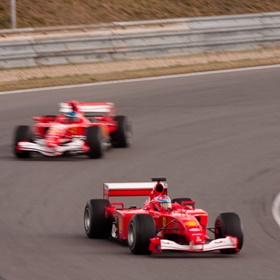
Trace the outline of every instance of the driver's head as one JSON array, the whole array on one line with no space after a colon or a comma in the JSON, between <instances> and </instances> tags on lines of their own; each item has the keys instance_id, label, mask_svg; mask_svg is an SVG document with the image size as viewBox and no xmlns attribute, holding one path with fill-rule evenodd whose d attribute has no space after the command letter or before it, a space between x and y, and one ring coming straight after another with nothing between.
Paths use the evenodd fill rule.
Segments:
<instances>
[{"instance_id":1,"label":"driver's head","mask_svg":"<svg viewBox=\"0 0 280 280\"><path fill-rule=\"evenodd\" d=\"M72 111L70 112L65 113L65 117L70 121L72 122L76 122L78 119L78 114L76 112Z\"/></svg>"},{"instance_id":2,"label":"driver's head","mask_svg":"<svg viewBox=\"0 0 280 280\"><path fill-rule=\"evenodd\" d=\"M171 209L172 205L171 207L171 200L169 196L165 195L160 195L162 196L159 196L154 199L157 205L159 205L161 209L166 210Z\"/></svg>"}]
</instances>

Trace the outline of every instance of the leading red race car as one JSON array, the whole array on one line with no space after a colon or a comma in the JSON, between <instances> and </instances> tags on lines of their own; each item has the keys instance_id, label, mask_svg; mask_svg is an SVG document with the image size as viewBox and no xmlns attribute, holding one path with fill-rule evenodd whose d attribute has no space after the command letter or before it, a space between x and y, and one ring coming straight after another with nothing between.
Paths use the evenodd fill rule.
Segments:
<instances>
[{"instance_id":1,"label":"leading red race car","mask_svg":"<svg viewBox=\"0 0 280 280\"><path fill-rule=\"evenodd\" d=\"M127 242L129 248L133 254L144 254L157 253L168 250L191 252L203 252L219 250L225 254L233 254L237 253L241 250L243 243L243 232L241 222L239 216L235 213L231 212L223 213L217 216L214 227L208 227L208 214L204 210L195 208L195 202L188 198L176 198L171 201L167 194L167 184L164 178L152 178L153 182L141 183L104 183L103 188L103 199L95 199L89 200L86 204L84 212L84 224L86 235L90 238L106 238L110 237L118 240ZM132 206L125 208L123 202L110 202L109 198L114 196L148 196L148 197L143 207L139 208ZM208 230L215 234L212 240L207 234Z\"/></svg>"},{"instance_id":2,"label":"leading red race car","mask_svg":"<svg viewBox=\"0 0 280 280\"><path fill-rule=\"evenodd\" d=\"M111 146L116 147L129 147L131 140L131 126L126 116L115 116L116 109L113 103L103 102L86 102L70 101L65 103L60 103L60 114L55 116L51 115L39 117L32 117L37 122L32 129L29 126L21 125L16 128L14 138L14 154L19 158L28 158L35 152L51 157L67 154L85 154L92 158L98 158L102 157L107 147Z\"/></svg>"}]
</instances>

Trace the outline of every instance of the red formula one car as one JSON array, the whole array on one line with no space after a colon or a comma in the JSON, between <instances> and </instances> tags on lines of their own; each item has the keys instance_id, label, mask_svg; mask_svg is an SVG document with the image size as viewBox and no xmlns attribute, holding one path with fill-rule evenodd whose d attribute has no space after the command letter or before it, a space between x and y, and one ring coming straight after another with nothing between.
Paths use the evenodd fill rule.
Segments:
<instances>
[{"instance_id":1,"label":"red formula one car","mask_svg":"<svg viewBox=\"0 0 280 280\"><path fill-rule=\"evenodd\" d=\"M238 215L232 212L225 213L221 213L216 219L214 227L208 227L208 214L204 210L195 208L195 202L188 198L176 198L171 201L167 194L167 184L164 178L152 178L153 182L141 183L105 183L103 187L103 199L93 199L88 201L85 207L84 214L84 225L86 234L90 238L106 238L110 237L118 240L127 242L132 253L137 254L143 254L158 253L167 250L190 252L203 252L219 250L222 254L233 254L237 253L241 250L243 243L243 233L240 219ZM135 206L125 207L123 202L110 202L109 198L114 196L148 196L148 197L143 207L139 208ZM215 234L212 240L207 234L207 230Z\"/></svg>"},{"instance_id":2,"label":"red formula one car","mask_svg":"<svg viewBox=\"0 0 280 280\"><path fill-rule=\"evenodd\" d=\"M105 102L83 102L71 101L60 104L60 114L54 116L52 115L32 118L37 122L32 129L29 126L23 125L17 127L14 136L14 152L17 158L28 158L35 152L51 157L67 154L85 154L92 158L101 158L107 147L129 147L131 140L131 127L126 116L115 116L116 109L114 104Z\"/></svg>"}]
</instances>

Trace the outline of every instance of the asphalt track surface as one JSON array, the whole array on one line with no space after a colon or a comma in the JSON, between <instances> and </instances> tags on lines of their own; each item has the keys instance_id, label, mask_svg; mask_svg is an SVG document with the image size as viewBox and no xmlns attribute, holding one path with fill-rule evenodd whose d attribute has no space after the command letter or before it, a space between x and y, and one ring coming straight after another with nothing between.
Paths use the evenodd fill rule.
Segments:
<instances>
[{"instance_id":1,"label":"asphalt track surface","mask_svg":"<svg viewBox=\"0 0 280 280\"><path fill-rule=\"evenodd\" d=\"M0 179L0 279L10 280L21 279L52 279L56 280L81 279L112 280L173 279L235 279L274 280L280 277L280 229L272 215L271 206L280 189L280 115L279 68L267 69L182 77L97 85L87 87L28 92L0 96ZM83 208L88 199L102 197L102 182L148 181L156 176L166 176L169 183L169 193L171 197L190 197L197 202L197 207L208 210L211 226L218 213L232 211L239 213L243 223L245 238L244 246L241 252L235 255L223 255L218 252L202 254L180 253L165 253L160 255L142 256L132 255L126 245L107 240L90 240L85 237L83 226ZM11 149L13 130L17 124L33 124L31 116L57 113L57 103L71 99L86 101L110 101L115 103L120 114L128 115L134 126L134 140L132 148L110 150L102 160L91 160L85 157L51 159L38 156L30 160L16 160ZM145 198L138 198L137 205L141 205Z\"/></svg>"}]
</instances>

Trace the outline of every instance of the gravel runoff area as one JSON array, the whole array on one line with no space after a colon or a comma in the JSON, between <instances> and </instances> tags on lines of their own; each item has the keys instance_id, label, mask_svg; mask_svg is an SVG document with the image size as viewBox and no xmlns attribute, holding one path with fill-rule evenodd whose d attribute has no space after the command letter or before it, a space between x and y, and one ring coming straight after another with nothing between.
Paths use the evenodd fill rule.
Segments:
<instances>
[{"instance_id":1,"label":"gravel runoff area","mask_svg":"<svg viewBox=\"0 0 280 280\"><path fill-rule=\"evenodd\" d=\"M96 63L76 64L48 66L41 66L28 68L4 69L0 69L0 91L21 88L26 88L35 81L44 80L49 80L48 85L42 84L42 86L49 86L65 84L71 84L71 77L80 76L90 76L91 80L85 80L81 79L80 82L91 82L112 79L121 79L126 78L126 75L116 76L117 73L127 73L127 78L131 78L147 76L172 74L188 72L194 72L229 68L255 66L259 65L280 64L280 47L274 47L272 48L264 48L255 50L238 52L229 52L207 53L202 54L185 56L147 59L124 61L120 61ZM67 77L70 79L64 79L62 83L58 81L63 77ZM21 87L16 85L21 82ZM36 87L41 86L37 82ZM80 83L78 80L73 83ZM134 73L133 77L130 73Z\"/></svg>"}]
</instances>

